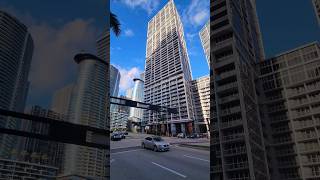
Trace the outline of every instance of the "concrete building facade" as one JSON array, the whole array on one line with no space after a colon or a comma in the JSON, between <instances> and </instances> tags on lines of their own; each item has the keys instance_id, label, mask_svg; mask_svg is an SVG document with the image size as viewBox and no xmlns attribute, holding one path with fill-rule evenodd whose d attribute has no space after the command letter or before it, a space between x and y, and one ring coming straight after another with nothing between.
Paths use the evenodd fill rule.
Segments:
<instances>
[{"instance_id":1,"label":"concrete building facade","mask_svg":"<svg viewBox=\"0 0 320 180\"><path fill-rule=\"evenodd\" d=\"M209 20L201 30L199 33L200 38L202 46L204 50L206 58L208 65L209 67L210 65L210 22Z\"/></svg>"},{"instance_id":2,"label":"concrete building facade","mask_svg":"<svg viewBox=\"0 0 320 180\"><path fill-rule=\"evenodd\" d=\"M184 37L184 32L181 20L176 8L173 0L170 0L148 23L145 69L145 87L144 91L145 97L145 103L164 106L174 107L178 108L178 114L154 113L156 112L145 111L144 119L148 122L148 128L152 132L160 132L163 134L168 134L175 135L181 132L192 133L194 128L194 120L193 105L191 95L190 81L192 80L190 64Z\"/></svg>"},{"instance_id":3,"label":"concrete building facade","mask_svg":"<svg viewBox=\"0 0 320 180\"><path fill-rule=\"evenodd\" d=\"M134 132L140 131L141 133L141 126L143 122L143 115L144 111L143 109L130 107L129 117L130 125L130 130ZM137 78L133 79L134 82L134 86L132 90L131 100L140 102L144 102L144 82L143 80L139 78Z\"/></svg>"},{"instance_id":4,"label":"concrete building facade","mask_svg":"<svg viewBox=\"0 0 320 180\"><path fill-rule=\"evenodd\" d=\"M311 43L283 53L258 64L260 74L259 81L260 86L261 112L263 118L265 141L267 146L269 163L271 179L318 179L320 172L320 143L319 139L320 111L320 47L319 43Z\"/></svg>"},{"instance_id":5,"label":"concrete building facade","mask_svg":"<svg viewBox=\"0 0 320 180\"><path fill-rule=\"evenodd\" d=\"M195 123L195 128L197 133L207 133L209 132L210 118L210 79L209 75L207 76L201 77L197 79L192 81L192 95L194 103Z\"/></svg>"},{"instance_id":6,"label":"concrete building facade","mask_svg":"<svg viewBox=\"0 0 320 180\"><path fill-rule=\"evenodd\" d=\"M6 180L9 179L26 179L30 180L47 179L55 179L58 173L58 168L52 166L42 165L38 163L32 163L28 162L20 161L5 159L0 158L0 179Z\"/></svg>"},{"instance_id":7,"label":"concrete building facade","mask_svg":"<svg viewBox=\"0 0 320 180\"><path fill-rule=\"evenodd\" d=\"M70 107L72 93L74 88L74 84L69 84L54 92L51 105L51 110L58 113L62 116L63 116L62 120L68 120L68 116Z\"/></svg>"},{"instance_id":8,"label":"concrete building facade","mask_svg":"<svg viewBox=\"0 0 320 180\"><path fill-rule=\"evenodd\" d=\"M211 145L211 178L216 179L240 179L238 180L253 179L265 180L269 179L269 174L261 122L258 105L258 99L256 93L255 79L258 77L254 64L264 60L264 56L258 20L256 12L255 1L246 0L242 1L220 0L211 0L210 35L210 76L211 86L210 99L216 104L210 103L211 109L210 115Z\"/></svg>"},{"instance_id":9,"label":"concrete building facade","mask_svg":"<svg viewBox=\"0 0 320 180\"><path fill-rule=\"evenodd\" d=\"M77 54L74 59L79 66L78 77L72 94L69 118L69 122L77 124L80 124L103 129L108 129L108 125L106 119L107 114L106 109L108 105L106 101L108 90L108 86L109 82L107 81L108 63L93 55L89 54ZM102 179L106 178L107 171L106 167L107 163L107 151L102 149L92 148L67 144L65 150L65 159L69 159L64 163L63 170L63 176L69 176L71 179L77 176L82 176L95 179ZM91 141L91 135L87 135L88 141Z\"/></svg>"}]
</instances>

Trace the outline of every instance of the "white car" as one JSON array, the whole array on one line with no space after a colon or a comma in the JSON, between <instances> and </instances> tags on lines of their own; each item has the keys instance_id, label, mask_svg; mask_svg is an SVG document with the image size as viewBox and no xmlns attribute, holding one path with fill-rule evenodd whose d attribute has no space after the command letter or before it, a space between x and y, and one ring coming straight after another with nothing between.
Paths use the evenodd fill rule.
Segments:
<instances>
[{"instance_id":1,"label":"white car","mask_svg":"<svg viewBox=\"0 0 320 180\"><path fill-rule=\"evenodd\" d=\"M161 137L157 136L153 137L147 137L143 140L142 141L142 148L152 149L154 151L169 151L170 147L169 143L165 142Z\"/></svg>"}]
</instances>

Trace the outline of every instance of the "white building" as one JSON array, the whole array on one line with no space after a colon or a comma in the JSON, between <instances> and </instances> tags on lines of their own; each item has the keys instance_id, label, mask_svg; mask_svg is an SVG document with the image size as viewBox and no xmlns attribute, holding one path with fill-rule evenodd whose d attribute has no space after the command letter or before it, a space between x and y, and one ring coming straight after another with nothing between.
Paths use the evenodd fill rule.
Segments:
<instances>
[{"instance_id":1,"label":"white building","mask_svg":"<svg viewBox=\"0 0 320 180\"><path fill-rule=\"evenodd\" d=\"M199 33L200 38L202 46L204 50L208 65L210 68L210 22L209 20L201 30Z\"/></svg>"},{"instance_id":2,"label":"white building","mask_svg":"<svg viewBox=\"0 0 320 180\"><path fill-rule=\"evenodd\" d=\"M80 124L103 129L107 129L106 112L106 106L109 106L106 102L106 97L108 93L108 85L109 83L106 79L108 71L107 69L108 65L107 62L91 54L76 54L75 60L79 67L78 76L72 95L70 108L69 121L76 124ZM65 150L65 159L67 159L64 164L63 171L63 176L70 176L70 178L77 176L82 176L95 179L104 179L106 175L106 165L107 161L106 156L106 150L67 144ZM88 142L92 137L88 134Z\"/></svg>"},{"instance_id":3,"label":"white building","mask_svg":"<svg viewBox=\"0 0 320 180\"><path fill-rule=\"evenodd\" d=\"M62 88L55 91L53 96L51 106L51 110L60 114L66 117L68 116L68 112L70 107L71 98L74 87L74 84L70 84L66 86L65 86ZM66 119L65 117L64 119Z\"/></svg>"},{"instance_id":4,"label":"white building","mask_svg":"<svg viewBox=\"0 0 320 180\"><path fill-rule=\"evenodd\" d=\"M130 107L129 117L130 123L131 121L130 127L131 131L135 132L140 131L141 131L141 124L143 120L143 116L144 110L139 108ZM134 101L143 102L144 100L144 82L143 80L139 78L135 78L134 80L133 78L134 84L134 88L133 86L131 97L130 99Z\"/></svg>"},{"instance_id":5,"label":"white building","mask_svg":"<svg viewBox=\"0 0 320 180\"><path fill-rule=\"evenodd\" d=\"M192 133L194 126L194 122L193 105L191 95L190 81L192 80L190 64L184 37L184 32L181 20L176 8L173 0L170 0L148 23L145 69L145 87L144 91L145 97L145 103L164 106L174 107L178 108L178 114L154 113L150 111L145 111L145 115L144 119L148 122L148 126L152 132L160 132L164 134L168 133L174 135L181 132Z\"/></svg>"},{"instance_id":6,"label":"white building","mask_svg":"<svg viewBox=\"0 0 320 180\"><path fill-rule=\"evenodd\" d=\"M110 112L111 121L110 126L111 130L127 130L128 117L128 113L124 112Z\"/></svg>"},{"instance_id":7,"label":"white building","mask_svg":"<svg viewBox=\"0 0 320 180\"><path fill-rule=\"evenodd\" d=\"M204 76L192 81L192 90L194 103L195 113L195 128L198 133L207 133L209 132L210 118L210 77L208 76Z\"/></svg>"}]
</instances>

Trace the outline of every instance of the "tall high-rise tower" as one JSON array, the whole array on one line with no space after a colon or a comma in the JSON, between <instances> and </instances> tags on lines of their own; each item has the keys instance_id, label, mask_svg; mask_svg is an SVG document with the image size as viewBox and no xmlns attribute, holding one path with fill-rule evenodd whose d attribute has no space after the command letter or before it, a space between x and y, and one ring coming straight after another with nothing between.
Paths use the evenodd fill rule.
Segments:
<instances>
[{"instance_id":1,"label":"tall high-rise tower","mask_svg":"<svg viewBox=\"0 0 320 180\"><path fill-rule=\"evenodd\" d=\"M106 120L106 105L107 107L106 97L108 93L108 85L110 83L106 80L108 70L107 69L108 65L107 62L91 54L76 54L75 60L79 67L78 77L72 94L71 101L69 119L70 122L103 129L107 129L108 123ZM87 178L99 179L106 176L106 165L107 161L106 156L107 151L100 149L67 144L65 150L65 159L68 159L64 163L63 174L67 176L83 176ZM91 136L87 134L88 141L91 141Z\"/></svg>"},{"instance_id":2,"label":"tall high-rise tower","mask_svg":"<svg viewBox=\"0 0 320 180\"><path fill-rule=\"evenodd\" d=\"M129 115L129 119L132 124L131 125L131 130L135 132L136 131L139 129L140 129L142 121L143 121L143 114L144 110L142 109L131 107L130 110ZM133 80L134 82L134 86L132 90L131 100L136 101L143 102L144 100L144 82L142 79L138 78L134 78Z\"/></svg>"},{"instance_id":3,"label":"tall high-rise tower","mask_svg":"<svg viewBox=\"0 0 320 180\"><path fill-rule=\"evenodd\" d=\"M193 129L193 123L194 119L193 110L193 106L191 97L190 82L192 79L188 54L186 44L184 37L184 32L181 20L176 8L173 0L170 0L148 23L145 71L145 102L151 104L174 107L178 108L178 114L163 114L146 111L145 116L145 120L147 120L151 131L158 132L170 132L171 134L175 134L181 132L191 133Z\"/></svg>"},{"instance_id":4,"label":"tall high-rise tower","mask_svg":"<svg viewBox=\"0 0 320 180\"><path fill-rule=\"evenodd\" d=\"M208 64L209 67L210 65L210 22L209 20L201 30L199 33L200 38L205 54Z\"/></svg>"},{"instance_id":5,"label":"tall high-rise tower","mask_svg":"<svg viewBox=\"0 0 320 180\"><path fill-rule=\"evenodd\" d=\"M5 12L0 11L0 75L0 108L3 109L21 112L24 111L29 85L28 78L34 46L32 38L28 31L27 27L14 17ZM0 156L4 156L7 157L10 150L14 146L16 137L8 135L0 134ZM7 120L0 120L0 127L4 127L16 129L20 128L21 123L19 121L8 118Z\"/></svg>"},{"instance_id":6,"label":"tall high-rise tower","mask_svg":"<svg viewBox=\"0 0 320 180\"><path fill-rule=\"evenodd\" d=\"M250 179L265 180L269 179L267 160L258 105L255 82L257 75L254 64L263 61L264 56L257 14L254 0L232 1L234 0L211 0L210 44L210 48L211 89L215 88L210 95L215 97L211 97L211 135L211 177L214 179Z\"/></svg>"},{"instance_id":7,"label":"tall high-rise tower","mask_svg":"<svg viewBox=\"0 0 320 180\"><path fill-rule=\"evenodd\" d=\"M118 96L119 91L120 77L121 77L120 73L118 69L112 65L110 65L110 95L116 97Z\"/></svg>"},{"instance_id":8,"label":"tall high-rise tower","mask_svg":"<svg viewBox=\"0 0 320 180\"><path fill-rule=\"evenodd\" d=\"M319 27L320 25L320 0L312 0L312 2L314 7L315 13L318 21Z\"/></svg>"},{"instance_id":9,"label":"tall high-rise tower","mask_svg":"<svg viewBox=\"0 0 320 180\"><path fill-rule=\"evenodd\" d=\"M210 78L207 74L207 76L201 77L192 81L192 89L194 105L195 123L195 128L198 133L208 133L209 131L210 117Z\"/></svg>"}]
</instances>

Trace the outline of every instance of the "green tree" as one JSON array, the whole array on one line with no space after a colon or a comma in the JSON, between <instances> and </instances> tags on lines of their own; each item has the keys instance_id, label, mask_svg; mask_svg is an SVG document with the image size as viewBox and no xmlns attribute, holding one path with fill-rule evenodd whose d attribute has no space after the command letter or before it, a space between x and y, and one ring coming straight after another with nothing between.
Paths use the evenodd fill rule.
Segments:
<instances>
[{"instance_id":1,"label":"green tree","mask_svg":"<svg viewBox=\"0 0 320 180\"><path fill-rule=\"evenodd\" d=\"M121 25L116 15L111 12L110 13L110 26L113 31L117 37L118 36L119 36L121 32L120 25L121 27Z\"/></svg>"}]
</instances>

